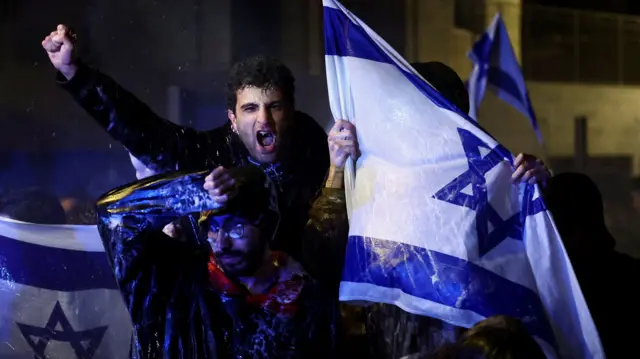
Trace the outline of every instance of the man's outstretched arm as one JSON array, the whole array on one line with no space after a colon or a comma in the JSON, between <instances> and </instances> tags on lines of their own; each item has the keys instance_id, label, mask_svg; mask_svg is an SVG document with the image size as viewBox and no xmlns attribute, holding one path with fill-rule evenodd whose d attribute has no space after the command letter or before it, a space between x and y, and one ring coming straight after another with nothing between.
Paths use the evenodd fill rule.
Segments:
<instances>
[{"instance_id":1,"label":"man's outstretched arm","mask_svg":"<svg viewBox=\"0 0 640 359\"><path fill-rule=\"evenodd\" d=\"M133 155L154 171L161 172L186 169L197 170L215 166L221 162L216 158L225 142L226 130L222 128L205 132L200 132L190 128L179 126L159 116L135 96L123 88L110 77L81 63L76 59L74 49L75 36L63 25L59 25L57 29L43 40L42 45L54 66L58 70L57 79L59 84L72 95L75 100L97 121L100 126L116 140L123 144Z\"/></svg>"}]
</instances>

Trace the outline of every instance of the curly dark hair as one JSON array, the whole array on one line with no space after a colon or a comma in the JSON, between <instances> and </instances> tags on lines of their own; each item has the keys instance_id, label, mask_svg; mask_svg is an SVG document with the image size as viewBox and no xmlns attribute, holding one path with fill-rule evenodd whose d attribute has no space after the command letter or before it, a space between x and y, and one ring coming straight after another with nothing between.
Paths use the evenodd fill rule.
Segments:
<instances>
[{"instance_id":1,"label":"curly dark hair","mask_svg":"<svg viewBox=\"0 0 640 359\"><path fill-rule=\"evenodd\" d=\"M295 101L295 79L290 69L276 58L270 57L264 55L260 55L245 59L234 64L229 73L228 80L225 87L227 98L227 108L231 110L235 113L235 109L237 102L237 91L251 86L266 90L277 89L281 91L286 101L293 105Z\"/></svg>"}]
</instances>

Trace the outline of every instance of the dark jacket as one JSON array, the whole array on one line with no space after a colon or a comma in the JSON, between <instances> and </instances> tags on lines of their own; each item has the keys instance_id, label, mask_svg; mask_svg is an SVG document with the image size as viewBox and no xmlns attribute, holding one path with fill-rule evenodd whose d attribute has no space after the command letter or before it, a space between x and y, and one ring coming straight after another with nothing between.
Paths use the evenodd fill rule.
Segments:
<instances>
[{"instance_id":1,"label":"dark jacket","mask_svg":"<svg viewBox=\"0 0 640 359\"><path fill-rule=\"evenodd\" d=\"M419 357L425 357L445 344L455 341L462 333L463 329L434 318L409 313L394 305L378 303L362 308L341 302L341 308L344 330L348 333L343 350L350 354L344 357L380 359L405 357L415 354ZM321 195L314 201L310 215L310 221L307 230L309 234L303 243L303 251L309 271L315 275L319 281L337 295L345 257L346 243L349 231L344 190L338 189L324 188ZM325 237L319 237L313 233L323 233Z\"/></svg>"},{"instance_id":2,"label":"dark jacket","mask_svg":"<svg viewBox=\"0 0 640 359\"><path fill-rule=\"evenodd\" d=\"M185 176L178 174L159 175L112 190L98 200L99 232L134 325L133 358L246 358L335 358L336 335L337 301L314 280L305 275L292 276L285 286L298 283L299 293L293 303L256 306L249 294L238 289L230 291L227 286L220 285L219 272L212 270L211 249L206 239L206 228L200 228L194 217L184 215L212 208L216 206L202 188L207 171ZM314 218L309 223L305 238L318 244L326 240L326 233L317 232L314 228L325 228L331 224L315 222L330 220L326 218ZM182 227L187 235L181 240L171 238L162 233L162 227L182 217Z\"/></svg>"},{"instance_id":3,"label":"dark jacket","mask_svg":"<svg viewBox=\"0 0 640 359\"><path fill-rule=\"evenodd\" d=\"M232 132L228 124L209 131L197 131L191 128L179 126L160 117L132 94L124 89L108 76L86 66L81 66L70 82L58 73L58 81L110 136L121 143L137 158L156 173L179 170L198 171L223 166L227 168L250 164L248 153L238 136ZM300 257L300 238L306 222L311 201L322 186L329 164L329 157L326 133L312 118L302 112L296 112L290 137L291 143L284 151L282 163L275 165L262 165L263 169L280 188L279 204L282 220L272 248L283 250L296 258Z\"/></svg>"}]
</instances>

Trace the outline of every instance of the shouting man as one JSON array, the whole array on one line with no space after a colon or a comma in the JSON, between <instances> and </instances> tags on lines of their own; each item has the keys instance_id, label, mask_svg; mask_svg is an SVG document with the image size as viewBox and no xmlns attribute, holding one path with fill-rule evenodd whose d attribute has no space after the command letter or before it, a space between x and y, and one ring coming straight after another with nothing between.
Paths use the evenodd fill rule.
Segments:
<instances>
[{"instance_id":1,"label":"shouting man","mask_svg":"<svg viewBox=\"0 0 640 359\"><path fill-rule=\"evenodd\" d=\"M300 244L292 238L299 238L306 222L309 205L316 193L322 186L328 167L327 137L323 129L311 117L295 110L295 80L290 70L276 59L260 56L247 59L236 64L231 68L226 86L229 123L209 131L199 131L174 124L158 116L147 106L108 76L83 64L76 57L74 51L75 36L62 24L46 38L41 43L58 73L58 82L98 123L110 135L125 146L129 152L153 173L181 170L193 171L206 169L213 170L204 186L219 203L227 202L235 193L235 182L228 172L228 168L246 165L259 166L275 182L278 189L282 222L273 246L286 251L295 257L299 256Z\"/></svg>"}]
</instances>

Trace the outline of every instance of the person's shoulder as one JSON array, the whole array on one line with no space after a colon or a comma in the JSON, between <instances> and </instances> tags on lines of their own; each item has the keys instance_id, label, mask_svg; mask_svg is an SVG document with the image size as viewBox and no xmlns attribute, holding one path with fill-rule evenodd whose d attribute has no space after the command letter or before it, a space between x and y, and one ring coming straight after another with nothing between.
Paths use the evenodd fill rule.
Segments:
<instances>
[{"instance_id":1,"label":"person's shoulder","mask_svg":"<svg viewBox=\"0 0 640 359\"><path fill-rule=\"evenodd\" d=\"M204 134L208 136L215 136L213 137L226 136L233 132L232 131L231 125L230 121L225 121L224 123L218 126L208 130L200 131L199 132Z\"/></svg>"},{"instance_id":2,"label":"person's shoulder","mask_svg":"<svg viewBox=\"0 0 640 359\"><path fill-rule=\"evenodd\" d=\"M295 122L296 126L299 130L311 135L316 135L320 137L324 137L326 139L327 136L325 131L321 125L310 115L301 111L296 111L295 116Z\"/></svg>"},{"instance_id":3,"label":"person's shoulder","mask_svg":"<svg viewBox=\"0 0 640 359\"><path fill-rule=\"evenodd\" d=\"M633 273L640 273L640 259L636 258L624 253L618 252L614 252L611 262L618 270L624 271L630 274Z\"/></svg>"},{"instance_id":4,"label":"person's shoulder","mask_svg":"<svg viewBox=\"0 0 640 359\"><path fill-rule=\"evenodd\" d=\"M327 142L327 134L322 126L312 117L304 112L296 111L293 133L296 138L295 142L300 151L299 155L312 163L316 163L310 167L317 169L317 175L323 179L329 164L329 152Z\"/></svg>"}]
</instances>

